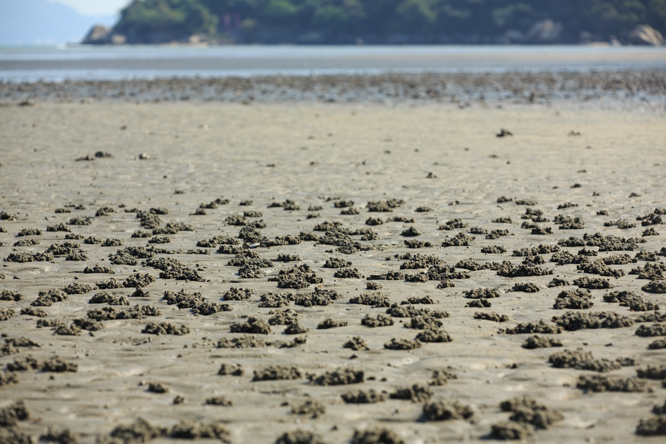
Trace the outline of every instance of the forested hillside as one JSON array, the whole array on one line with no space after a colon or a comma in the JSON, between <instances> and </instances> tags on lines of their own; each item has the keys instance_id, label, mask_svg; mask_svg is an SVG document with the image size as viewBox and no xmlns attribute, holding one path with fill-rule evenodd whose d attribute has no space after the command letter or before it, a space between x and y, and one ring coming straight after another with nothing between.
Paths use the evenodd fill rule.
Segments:
<instances>
[{"instance_id":1,"label":"forested hillside","mask_svg":"<svg viewBox=\"0 0 666 444\"><path fill-rule=\"evenodd\" d=\"M666 0L370 0L135 0L124 9L113 32L124 35L129 43L187 40L194 36L201 40L248 42L352 43L363 41L367 43L578 43L582 40L605 41L614 36L621 41L626 41L631 30L638 24L647 24L663 33L666 27ZM535 23L549 19L540 35L534 28Z\"/></svg>"}]
</instances>

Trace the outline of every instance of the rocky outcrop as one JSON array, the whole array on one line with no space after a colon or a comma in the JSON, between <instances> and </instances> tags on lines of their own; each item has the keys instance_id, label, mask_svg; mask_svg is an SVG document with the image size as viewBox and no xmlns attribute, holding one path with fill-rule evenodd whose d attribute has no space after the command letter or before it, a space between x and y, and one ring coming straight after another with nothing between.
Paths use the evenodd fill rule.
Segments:
<instances>
[{"instance_id":1,"label":"rocky outcrop","mask_svg":"<svg viewBox=\"0 0 666 444\"><path fill-rule=\"evenodd\" d=\"M99 45L106 44L122 44L126 43L126 39L124 35L113 33L112 29L96 23L88 32L81 42L81 44Z\"/></svg>"},{"instance_id":2,"label":"rocky outcrop","mask_svg":"<svg viewBox=\"0 0 666 444\"><path fill-rule=\"evenodd\" d=\"M665 44L664 38L661 33L648 25L637 25L630 33L629 36L629 42L632 44L637 45L660 46Z\"/></svg>"},{"instance_id":3,"label":"rocky outcrop","mask_svg":"<svg viewBox=\"0 0 666 444\"><path fill-rule=\"evenodd\" d=\"M96 24L89 31L80 43L85 44L107 44L111 33L111 29L102 25Z\"/></svg>"},{"instance_id":4,"label":"rocky outcrop","mask_svg":"<svg viewBox=\"0 0 666 444\"><path fill-rule=\"evenodd\" d=\"M544 44L555 43L560 38L562 31L562 23L556 23L549 19L536 22L531 28L525 37L525 43Z\"/></svg>"}]
</instances>

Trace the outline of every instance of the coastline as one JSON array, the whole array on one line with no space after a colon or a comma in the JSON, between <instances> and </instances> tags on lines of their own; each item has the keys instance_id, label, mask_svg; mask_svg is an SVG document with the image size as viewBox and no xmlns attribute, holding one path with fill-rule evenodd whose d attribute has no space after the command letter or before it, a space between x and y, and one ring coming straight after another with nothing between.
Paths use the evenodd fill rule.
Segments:
<instances>
[{"instance_id":1,"label":"coastline","mask_svg":"<svg viewBox=\"0 0 666 444\"><path fill-rule=\"evenodd\" d=\"M666 70L660 69L575 72L438 73L392 73L372 75L354 75L264 76L208 78L167 78L108 81L80 81L46 82L0 83L0 102L7 106L21 102L84 103L98 102L127 103L184 102L253 103L340 103L357 104L370 103L390 105L409 104L453 104L463 108L471 106L492 107L518 105L533 105L575 107L596 107L614 109L663 111L666 104Z\"/></svg>"}]
</instances>

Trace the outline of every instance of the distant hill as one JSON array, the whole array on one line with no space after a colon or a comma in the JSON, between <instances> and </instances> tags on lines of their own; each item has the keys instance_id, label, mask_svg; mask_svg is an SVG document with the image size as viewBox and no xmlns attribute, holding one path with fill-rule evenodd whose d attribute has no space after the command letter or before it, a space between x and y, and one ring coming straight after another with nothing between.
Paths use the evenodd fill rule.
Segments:
<instances>
[{"instance_id":1,"label":"distant hill","mask_svg":"<svg viewBox=\"0 0 666 444\"><path fill-rule=\"evenodd\" d=\"M109 26L113 25L117 19L113 16L84 16L67 6L43 0L0 0L0 45L46 44L72 42L79 42L93 24L100 23Z\"/></svg>"},{"instance_id":2,"label":"distant hill","mask_svg":"<svg viewBox=\"0 0 666 444\"><path fill-rule=\"evenodd\" d=\"M120 20L112 31L129 43L162 43L174 41L196 41L252 43L466 43L556 43L629 42L638 40L631 33L639 25L647 25L663 33L666 29L666 0L133 0L121 13ZM642 34L657 36L655 31L644 26Z\"/></svg>"}]
</instances>

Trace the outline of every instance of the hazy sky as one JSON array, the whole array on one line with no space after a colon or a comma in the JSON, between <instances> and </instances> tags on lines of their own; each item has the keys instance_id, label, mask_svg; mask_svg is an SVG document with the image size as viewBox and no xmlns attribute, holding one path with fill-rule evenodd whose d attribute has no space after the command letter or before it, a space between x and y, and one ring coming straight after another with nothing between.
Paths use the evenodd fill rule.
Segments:
<instances>
[{"instance_id":1,"label":"hazy sky","mask_svg":"<svg viewBox=\"0 0 666 444\"><path fill-rule=\"evenodd\" d=\"M132 0L49 0L49 1L68 5L82 14L91 15L110 15L118 13L120 9L127 5Z\"/></svg>"}]
</instances>

